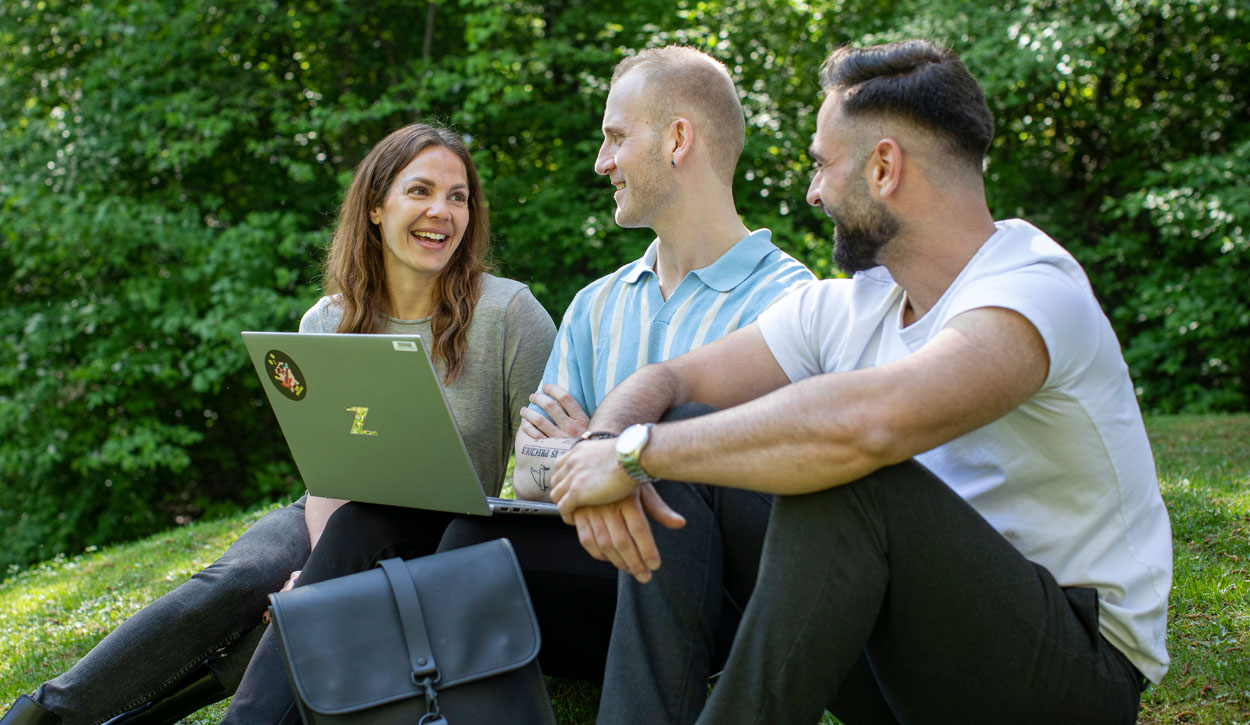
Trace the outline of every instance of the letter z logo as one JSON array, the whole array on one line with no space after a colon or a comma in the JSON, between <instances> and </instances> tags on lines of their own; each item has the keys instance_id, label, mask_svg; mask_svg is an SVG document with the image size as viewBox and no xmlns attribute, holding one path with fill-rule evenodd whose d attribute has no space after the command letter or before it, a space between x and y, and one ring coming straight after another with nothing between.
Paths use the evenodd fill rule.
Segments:
<instances>
[{"instance_id":1,"label":"letter z logo","mask_svg":"<svg viewBox=\"0 0 1250 725\"><path fill-rule=\"evenodd\" d=\"M360 406L350 406L345 409L350 412L354 412L354 419L350 429L350 434L355 435L375 436L378 435L377 431L367 430L364 427L365 419L368 413L368 407Z\"/></svg>"}]
</instances>

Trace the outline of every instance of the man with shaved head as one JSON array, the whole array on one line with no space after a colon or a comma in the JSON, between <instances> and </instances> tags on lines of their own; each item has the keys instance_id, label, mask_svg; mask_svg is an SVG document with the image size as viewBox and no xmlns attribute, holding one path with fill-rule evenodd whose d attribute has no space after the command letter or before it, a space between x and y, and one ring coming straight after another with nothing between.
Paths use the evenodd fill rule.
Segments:
<instances>
[{"instance_id":1,"label":"man with shaved head","mask_svg":"<svg viewBox=\"0 0 1250 725\"><path fill-rule=\"evenodd\" d=\"M687 117L698 128L707 148L712 151L708 161L717 176L727 184L732 184L737 162L745 142L745 120L736 90L724 66L700 51L684 46L666 46L646 50L622 60L614 70L611 81L614 88L618 88L624 78L632 73L637 73L633 80L645 91L646 117L657 126L669 119Z\"/></svg>"},{"instance_id":2,"label":"man with shaved head","mask_svg":"<svg viewBox=\"0 0 1250 725\"><path fill-rule=\"evenodd\" d=\"M533 395L516 441L515 491L522 498L548 500L553 463L585 435L603 437L586 424L606 394L637 369L685 353L751 322L784 292L815 279L808 269L772 244L769 229L749 230L739 218L733 199L734 170L745 143L745 123L737 91L724 65L695 48L672 46L645 50L620 62L614 71L602 121L603 141L593 167L613 186L616 222L623 228L650 228L656 236L642 257L581 289L564 315L540 390ZM630 661L646 642L632 626L622 632L611 630L618 588L618 569L638 568L640 562L595 550L596 562L579 544L578 535L589 536L589 528L576 532L555 518L496 516L486 519L464 519L451 524L442 542L444 550L503 536L512 539L527 580L543 634L542 667L547 674L594 679L602 672L605 652L623 650L608 661ZM717 531L716 556L733 562L747 577L708 584L711 626L731 635L751 587L772 499L769 495L684 485L662 505L649 484L625 506L596 523L620 532L629 526L648 526L644 506L665 526L679 527L685 521ZM639 697L651 698L662 713L684 697L688 652L679 655L654 659L655 689L641 696L633 689L633 672L606 671L600 721L646 721ZM695 647L701 703L714 653L710 641ZM703 621L704 602L690 610L691 618Z\"/></svg>"},{"instance_id":3,"label":"man with shaved head","mask_svg":"<svg viewBox=\"0 0 1250 725\"><path fill-rule=\"evenodd\" d=\"M645 584L621 585L615 637L630 620L646 645L608 668L634 673L635 699L649 708L656 652L707 638L706 619L677 633L690 594L743 562L684 555L672 540L687 536L686 550L701 553L706 528L613 527L614 507L631 508L640 477L667 479L655 489L667 498L670 479L776 495L755 586L727 664L705 708L694 681L683 709L639 717L639 722L814 723L827 708L847 723L1130 723L1136 720L1141 690L1167 672L1166 618L1172 567L1171 534L1140 412L1118 342L1077 260L1043 232L1020 218L995 222L987 207L981 165L994 131L982 90L953 52L921 40L833 52L821 73L824 98L810 152L816 164L807 199L835 221L834 258L854 278L819 282L783 299L752 324L692 352L642 369L614 389L590 420L589 429L619 436L616 442L586 441L556 463L552 494L566 520L589 532L590 548L626 565ZM711 404L720 411L680 421L653 423L667 410L689 401Z\"/></svg>"}]
</instances>

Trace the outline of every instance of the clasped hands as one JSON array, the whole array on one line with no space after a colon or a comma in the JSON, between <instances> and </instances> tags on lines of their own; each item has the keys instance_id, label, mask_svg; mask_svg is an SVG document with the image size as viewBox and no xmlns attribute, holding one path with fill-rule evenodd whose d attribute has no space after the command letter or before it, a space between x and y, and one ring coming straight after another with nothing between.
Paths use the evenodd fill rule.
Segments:
<instances>
[{"instance_id":1,"label":"clasped hands","mask_svg":"<svg viewBox=\"0 0 1250 725\"><path fill-rule=\"evenodd\" d=\"M555 462L551 498L557 505L565 522L576 527L579 542L593 558L607 561L644 583L650 580L652 572L659 568L661 559L647 519L648 514L663 526L673 529L685 526L685 519L666 504L651 484L639 485L618 465L613 440L588 440L578 444ZM522 431L533 438L561 437L576 438L589 428L589 420L577 402L561 387L549 384L530 397L531 402L543 409L550 417L522 408Z\"/></svg>"}]
</instances>

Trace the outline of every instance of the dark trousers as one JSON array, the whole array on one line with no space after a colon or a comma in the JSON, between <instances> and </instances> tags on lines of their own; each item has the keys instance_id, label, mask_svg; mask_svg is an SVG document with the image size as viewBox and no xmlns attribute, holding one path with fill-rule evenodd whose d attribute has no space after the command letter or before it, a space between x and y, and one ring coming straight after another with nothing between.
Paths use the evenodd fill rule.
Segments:
<instances>
[{"instance_id":1,"label":"dark trousers","mask_svg":"<svg viewBox=\"0 0 1250 725\"><path fill-rule=\"evenodd\" d=\"M708 681L724 661L742 613L754 588L772 497L753 492L663 480L655 485L663 500L686 518L687 526L673 531L653 524L651 528L663 561L650 582L642 585L627 574L619 574L617 605L597 722L602 723L633 723L694 722L707 696Z\"/></svg>"},{"instance_id":2,"label":"dark trousers","mask_svg":"<svg viewBox=\"0 0 1250 725\"><path fill-rule=\"evenodd\" d=\"M1090 588L1061 588L1045 568L1029 561L954 492L919 464L908 462L881 470L851 484L807 495L778 497L769 523L756 587L745 613L726 668L698 723L813 723L827 707L846 723L1132 723L1137 717L1142 680L1136 669L1099 634L1097 593Z\"/></svg>"},{"instance_id":3,"label":"dark trousers","mask_svg":"<svg viewBox=\"0 0 1250 725\"><path fill-rule=\"evenodd\" d=\"M539 624L542 642L539 660L544 674L599 683L602 679L616 598L617 569L609 563L595 560L579 545L575 528L565 525L559 517L522 514L497 514L490 517L466 517L455 520L447 529L438 550L444 551L506 537L513 543Z\"/></svg>"},{"instance_id":4,"label":"dark trousers","mask_svg":"<svg viewBox=\"0 0 1250 725\"><path fill-rule=\"evenodd\" d=\"M652 523L651 529L662 558L661 566L648 584L639 584L629 574L619 574L617 604L598 717L598 723L693 722L705 702L709 677L722 666L746 603L753 590L773 497L754 492L662 480L654 485L667 504L686 518L687 526L673 531ZM710 406L691 402L667 412L664 422L696 417L714 411Z\"/></svg>"},{"instance_id":5,"label":"dark trousers","mask_svg":"<svg viewBox=\"0 0 1250 725\"><path fill-rule=\"evenodd\" d=\"M320 540L305 564L296 586L302 586L370 569L380 560L396 556L407 559L427 555L435 551L446 528L456 515L442 512L359 503L347 503L331 516ZM256 725L264 723L296 723L300 721L274 632L271 627L262 636L223 722Z\"/></svg>"}]
</instances>

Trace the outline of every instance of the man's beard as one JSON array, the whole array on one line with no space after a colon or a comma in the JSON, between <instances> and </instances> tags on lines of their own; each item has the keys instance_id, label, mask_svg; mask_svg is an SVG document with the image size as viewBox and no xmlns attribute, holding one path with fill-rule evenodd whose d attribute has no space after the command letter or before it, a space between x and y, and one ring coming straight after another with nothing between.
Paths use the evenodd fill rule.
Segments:
<instances>
[{"instance_id":1,"label":"man's beard","mask_svg":"<svg viewBox=\"0 0 1250 725\"><path fill-rule=\"evenodd\" d=\"M846 213L836 213L827 206L822 206L823 210L835 222L833 257L834 264L845 273L849 275L879 266L878 256L883 248L899 234L900 222L881 203L868 196L866 182L860 181L864 188L855 190L857 194L851 202L852 209L843 209Z\"/></svg>"},{"instance_id":2,"label":"man's beard","mask_svg":"<svg viewBox=\"0 0 1250 725\"><path fill-rule=\"evenodd\" d=\"M835 225L833 256L834 265L849 275L879 266L878 254L894 237L898 231L898 221L892 217L886 217L881 224L862 228L850 228L845 224Z\"/></svg>"}]
</instances>

